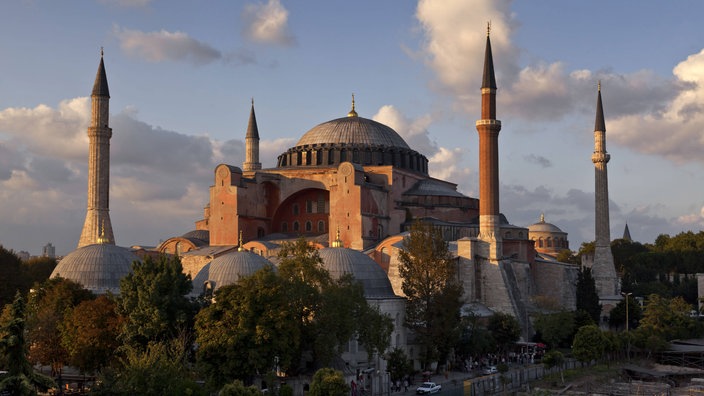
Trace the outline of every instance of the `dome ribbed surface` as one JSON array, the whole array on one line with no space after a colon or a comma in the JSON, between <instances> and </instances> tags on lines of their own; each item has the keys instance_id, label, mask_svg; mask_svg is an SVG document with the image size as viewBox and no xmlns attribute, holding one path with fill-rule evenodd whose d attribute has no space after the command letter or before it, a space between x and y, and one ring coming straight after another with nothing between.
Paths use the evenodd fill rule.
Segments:
<instances>
[{"instance_id":1,"label":"dome ribbed surface","mask_svg":"<svg viewBox=\"0 0 704 396\"><path fill-rule=\"evenodd\" d=\"M372 120L360 117L343 117L320 124L311 129L303 135L296 145L296 146L329 144L330 145L349 144L372 145L410 149L410 148L401 136L391 128L385 125Z\"/></svg>"},{"instance_id":2,"label":"dome ribbed surface","mask_svg":"<svg viewBox=\"0 0 704 396\"><path fill-rule=\"evenodd\" d=\"M191 239L198 239L207 242L209 242L209 230L193 230L186 233L181 236L182 238Z\"/></svg>"},{"instance_id":3,"label":"dome ribbed surface","mask_svg":"<svg viewBox=\"0 0 704 396\"><path fill-rule=\"evenodd\" d=\"M372 259L368 256L358 251L352 249L332 247L320 249L319 254L326 268L334 279L338 279L345 274L352 274L357 281L361 282L364 289L365 297L370 298L383 298L396 297L387 275L381 267Z\"/></svg>"},{"instance_id":4,"label":"dome ribbed surface","mask_svg":"<svg viewBox=\"0 0 704 396\"><path fill-rule=\"evenodd\" d=\"M120 280L131 272L131 266L134 261L141 261L137 256L125 248L110 244L92 244L80 248L70 253L61 260L51 274L51 278L58 277L66 278L81 284L85 288L97 294L103 294L109 291L114 294L120 294Z\"/></svg>"},{"instance_id":5,"label":"dome ribbed surface","mask_svg":"<svg viewBox=\"0 0 704 396\"><path fill-rule=\"evenodd\" d=\"M194 293L199 294L203 291L204 282L211 282L214 286L214 291L223 286L234 284L242 277L249 276L266 267L273 267L272 263L263 257L254 253L247 251L235 251L223 255L216 258L202 268L193 279Z\"/></svg>"},{"instance_id":6,"label":"dome ribbed surface","mask_svg":"<svg viewBox=\"0 0 704 396\"><path fill-rule=\"evenodd\" d=\"M528 226L528 230L531 232L544 232L559 233L563 233L563 231L558 227L553 224L545 222L539 222Z\"/></svg>"}]
</instances>

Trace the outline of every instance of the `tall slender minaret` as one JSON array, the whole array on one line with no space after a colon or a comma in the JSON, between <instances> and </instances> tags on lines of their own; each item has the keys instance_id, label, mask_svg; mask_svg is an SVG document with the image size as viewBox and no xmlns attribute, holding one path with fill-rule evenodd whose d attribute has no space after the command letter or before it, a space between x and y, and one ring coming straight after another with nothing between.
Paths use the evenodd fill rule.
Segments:
<instances>
[{"instance_id":1,"label":"tall slender minaret","mask_svg":"<svg viewBox=\"0 0 704 396\"><path fill-rule=\"evenodd\" d=\"M254 108L254 101L252 98L252 103L248 126L245 139L245 161L243 164L243 171L252 171L261 169L262 165L259 161L259 140L260 142Z\"/></svg>"},{"instance_id":2,"label":"tall slender minaret","mask_svg":"<svg viewBox=\"0 0 704 396\"><path fill-rule=\"evenodd\" d=\"M607 167L610 157L606 150L605 125L600 84L599 82L594 136L594 151L592 155L592 161L595 167L595 253L592 271L599 297L618 296L620 289L610 245L611 240L610 235L608 183Z\"/></svg>"},{"instance_id":3,"label":"tall slender minaret","mask_svg":"<svg viewBox=\"0 0 704 396\"><path fill-rule=\"evenodd\" d=\"M110 98L107 79L103 59L103 49L91 96L91 120L87 131L89 139L88 194L86 218L78 245L79 248L87 245L100 243L115 244L109 213L109 191L110 139L112 135L112 130L109 126L109 102Z\"/></svg>"},{"instance_id":4,"label":"tall slender minaret","mask_svg":"<svg viewBox=\"0 0 704 396\"><path fill-rule=\"evenodd\" d=\"M490 25L487 26L487 34L482 85L481 90L482 100L481 119L475 122L479 137L479 161L480 215L479 219L480 227L478 238L490 244L489 260L499 260L502 256L502 246L500 232L499 189L499 173L498 136L501 129L501 122L496 119L496 94L497 88L494 71L490 39Z\"/></svg>"}]
</instances>

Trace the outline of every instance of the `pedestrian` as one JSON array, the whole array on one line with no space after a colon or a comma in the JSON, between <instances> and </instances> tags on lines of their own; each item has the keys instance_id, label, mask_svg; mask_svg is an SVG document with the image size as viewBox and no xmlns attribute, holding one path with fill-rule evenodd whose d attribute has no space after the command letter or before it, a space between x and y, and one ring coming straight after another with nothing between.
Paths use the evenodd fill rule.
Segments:
<instances>
[{"instance_id":1,"label":"pedestrian","mask_svg":"<svg viewBox=\"0 0 704 396\"><path fill-rule=\"evenodd\" d=\"M403 384L404 386L404 392L407 392L408 390L408 388L409 384L407 379L405 379Z\"/></svg>"}]
</instances>

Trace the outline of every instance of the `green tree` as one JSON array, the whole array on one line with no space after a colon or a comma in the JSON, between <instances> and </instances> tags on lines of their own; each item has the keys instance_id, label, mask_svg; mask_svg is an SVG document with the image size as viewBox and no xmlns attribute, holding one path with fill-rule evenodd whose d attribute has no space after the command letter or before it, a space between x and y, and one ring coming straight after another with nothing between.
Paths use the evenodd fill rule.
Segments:
<instances>
[{"instance_id":1,"label":"green tree","mask_svg":"<svg viewBox=\"0 0 704 396\"><path fill-rule=\"evenodd\" d=\"M296 313L289 303L287 284L270 268L264 268L251 276L242 278L235 284L219 288L215 293L216 303L204 308L197 314L195 328L198 347L196 355L199 368L210 384L215 390L236 378L249 382L255 374L271 371L277 363L285 372L298 365L300 358L300 350L301 328L295 317Z\"/></svg>"},{"instance_id":2,"label":"green tree","mask_svg":"<svg viewBox=\"0 0 704 396\"><path fill-rule=\"evenodd\" d=\"M0 286L0 307L3 307L8 304L11 304L17 291L19 291L24 295L27 291L26 283L24 281L21 267L22 263L19 257L11 251L6 249L0 245Z\"/></svg>"},{"instance_id":3,"label":"green tree","mask_svg":"<svg viewBox=\"0 0 704 396\"><path fill-rule=\"evenodd\" d=\"M462 286L457 277L456 262L452 258L440 231L428 223L415 222L411 227L409 236L403 240L403 248L399 253L399 272L402 279L402 289L407 299L406 308L406 326L417 334L419 343L422 347L421 364L425 369L434 360L444 363L452 346L456 345L461 335L461 321L460 312L462 304L461 298L463 291Z\"/></svg>"},{"instance_id":4,"label":"green tree","mask_svg":"<svg viewBox=\"0 0 704 396\"><path fill-rule=\"evenodd\" d=\"M550 369L554 367L557 367L560 374L561 379L561 383L564 384L564 372L563 374L564 360L565 362L564 356L560 351L556 350L552 350L544 354L542 362L546 369Z\"/></svg>"},{"instance_id":5,"label":"green tree","mask_svg":"<svg viewBox=\"0 0 704 396\"><path fill-rule=\"evenodd\" d=\"M205 395L204 389L194 381L192 372L186 366L186 350L188 346L183 339L174 338L164 342L152 342L144 348L125 347L125 354L117 368L102 370L96 387L91 393L95 395L116 396L140 395L147 396L176 395Z\"/></svg>"},{"instance_id":6,"label":"green tree","mask_svg":"<svg viewBox=\"0 0 704 396\"><path fill-rule=\"evenodd\" d=\"M626 298L617 304L609 313L609 326L612 328L626 328ZM642 316L642 311L640 305L632 296L628 296L628 329L633 330L637 328Z\"/></svg>"},{"instance_id":7,"label":"green tree","mask_svg":"<svg viewBox=\"0 0 704 396\"><path fill-rule=\"evenodd\" d=\"M314 375L310 387L309 396L345 396L349 394L350 387L346 382L342 372L331 368L320 368Z\"/></svg>"},{"instance_id":8,"label":"green tree","mask_svg":"<svg viewBox=\"0 0 704 396\"><path fill-rule=\"evenodd\" d=\"M385 358L387 361L387 369L389 372L391 381L401 380L412 372L412 365L403 349L396 347L387 352Z\"/></svg>"},{"instance_id":9,"label":"green tree","mask_svg":"<svg viewBox=\"0 0 704 396\"><path fill-rule=\"evenodd\" d=\"M461 358L461 360L466 360L470 357L486 354L495 350L495 344L491 335L484 325L480 323L480 317L470 310L466 310L463 315L462 320L462 333L457 347L456 352Z\"/></svg>"},{"instance_id":10,"label":"green tree","mask_svg":"<svg viewBox=\"0 0 704 396\"><path fill-rule=\"evenodd\" d=\"M575 331L574 327L575 320L573 312L567 311L556 312L558 313L544 314L538 314L535 319L534 324L534 328L542 340L552 349L565 345L569 345L573 336Z\"/></svg>"},{"instance_id":11,"label":"green tree","mask_svg":"<svg viewBox=\"0 0 704 396\"><path fill-rule=\"evenodd\" d=\"M28 339L30 343L30 361L52 366L52 375L59 375L63 366L68 360L69 353L61 343L60 326L67 311L84 301L96 298L93 293L85 289L79 283L63 278L50 278L44 282L29 295L27 309L27 321Z\"/></svg>"},{"instance_id":12,"label":"green tree","mask_svg":"<svg viewBox=\"0 0 704 396\"><path fill-rule=\"evenodd\" d=\"M245 386L241 380L235 380L233 383L227 384L218 392L218 396L261 396L262 392L254 386Z\"/></svg>"},{"instance_id":13,"label":"green tree","mask_svg":"<svg viewBox=\"0 0 704 396\"><path fill-rule=\"evenodd\" d=\"M520 325L517 319L511 315L505 313L497 312L490 317L487 327L495 342L497 347L503 352L507 351L509 347L519 339L521 334L521 330Z\"/></svg>"},{"instance_id":14,"label":"green tree","mask_svg":"<svg viewBox=\"0 0 704 396\"><path fill-rule=\"evenodd\" d=\"M658 337L665 341L669 341L673 339L682 339L696 337L701 333L701 326L694 318L690 317L691 306L680 297L670 299L654 294L647 297L644 313L639 327L645 334L653 335Z\"/></svg>"},{"instance_id":15,"label":"green tree","mask_svg":"<svg viewBox=\"0 0 704 396\"><path fill-rule=\"evenodd\" d=\"M583 267L578 274L576 289L576 310L583 310L589 313L595 323L600 323L600 319L602 307L599 301L599 297L596 288L595 280L592 275L591 268Z\"/></svg>"},{"instance_id":16,"label":"green tree","mask_svg":"<svg viewBox=\"0 0 704 396\"><path fill-rule=\"evenodd\" d=\"M595 325L589 325L579 328L575 336L572 347L572 352L575 358L580 361L586 363L601 358L604 352L604 347L605 339L600 329Z\"/></svg>"},{"instance_id":17,"label":"green tree","mask_svg":"<svg viewBox=\"0 0 704 396\"><path fill-rule=\"evenodd\" d=\"M93 373L108 365L114 356L120 344L118 340L119 331L121 327L122 319L116 312L116 303L106 295L100 295L96 299L83 301L73 308L69 308L59 326L62 346L68 353L68 363L72 366L77 368L84 373Z\"/></svg>"},{"instance_id":18,"label":"green tree","mask_svg":"<svg viewBox=\"0 0 704 396\"><path fill-rule=\"evenodd\" d=\"M55 385L52 379L35 372L27 357L27 342L25 338L25 303L20 293L16 292L15 300L11 306L8 321L4 322L0 332L0 353L6 358L8 371L0 380L0 393L12 395L37 395L37 389L44 391Z\"/></svg>"},{"instance_id":19,"label":"green tree","mask_svg":"<svg viewBox=\"0 0 704 396\"><path fill-rule=\"evenodd\" d=\"M179 258L163 255L156 259L148 257L142 262L137 261L132 264L132 272L120 280L120 295L117 301L118 305L117 312L125 318L122 326L120 338L127 345L139 348L144 348L151 342L159 342L168 340L175 337L184 332L189 333L197 306L185 296L192 290L191 278L183 273Z\"/></svg>"},{"instance_id":20,"label":"green tree","mask_svg":"<svg viewBox=\"0 0 704 396\"><path fill-rule=\"evenodd\" d=\"M580 265L580 258L572 251L568 249L567 249L560 251L556 257L556 260L563 263L568 263L578 265Z\"/></svg>"},{"instance_id":21,"label":"green tree","mask_svg":"<svg viewBox=\"0 0 704 396\"><path fill-rule=\"evenodd\" d=\"M27 261L22 263L21 269L22 269L24 281L27 287L31 287L32 285L46 281L50 276L57 264L56 258L42 257L37 257L35 258L31 258Z\"/></svg>"}]
</instances>

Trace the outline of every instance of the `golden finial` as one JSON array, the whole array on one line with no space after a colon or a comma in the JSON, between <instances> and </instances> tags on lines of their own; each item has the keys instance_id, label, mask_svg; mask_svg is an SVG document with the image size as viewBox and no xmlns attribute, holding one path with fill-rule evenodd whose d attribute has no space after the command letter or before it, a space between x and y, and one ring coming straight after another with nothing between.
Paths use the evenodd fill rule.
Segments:
<instances>
[{"instance_id":1,"label":"golden finial","mask_svg":"<svg viewBox=\"0 0 704 396\"><path fill-rule=\"evenodd\" d=\"M342 242L340 236L340 230L338 225L336 233L336 239L333 241L332 246L333 247L340 248L338 247L343 247Z\"/></svg>"},{"instance_id":2,"label":"golden finial","mask_svg":"<svg viewBox=\"0 0 704 396\"><path fill-rule=\"evenodd\" d=\"M601 88L601 82L602 81L598 80L598 92L600 92Z\"/></svg>"},{"instance_id":3,"label":"golden finial","mask_svg":"<svg viewBox=\"0 0 704 396\"><path fill-rule=\"evenodd\" d=\"M104 47L101 46L101 48L100 52L101 58L103 57L104 53Z\"/></svg>"},{"instance_id":4,"label":"golden finial","mask_svg":"<svg viewBox=\"0 0 704 396\"><path fill-rule=\"evenodd\" d=\"M488 21L487 26L487 37L491 36L490 35L491 25L491 21Z\"/></svg>"},{"instance_id":5,"label":"golden finial","mask_svg":"<svg viewBox=\"0 0 704 396\"><path fill-rule=\"evenodd\" d=\"M96 242L99 244L103 244L107 243L107 241L105 237L104 222L104 220L102 220L101 223L99 235Z\"/></svg>"},{"instance_id":6,"label":"golden finial","mask_svg":"<svg viewBox=\"0 0 704 396\"><path fill-rule=\"evenodd\" d=\"M544 213L541 213L540 219L540 223L544 223L545 221Z\"/></svg>"},{"instance_id":7,"label":"golden finial","mask_svg":"<svg viewBox=\"0 0 704 396\"><path fill-rule=\"evenodd\" d=\"M239 232L239 244L238 251L240 251L240 252L245 250L243 247L243 232L241 229Z\"/></svg>"},{"instance_id":8,"label":"golden finial","mask_svg":"<svg viewBox=\"0 0 704 396\"><path fill-rule=\"evenodd\" d=\"M357 117L358 115L356 111L355 110L355 101L354 94L352 94L352 108L350 112L348 113L348 117Z\"/></svg>"}]
</instances>

